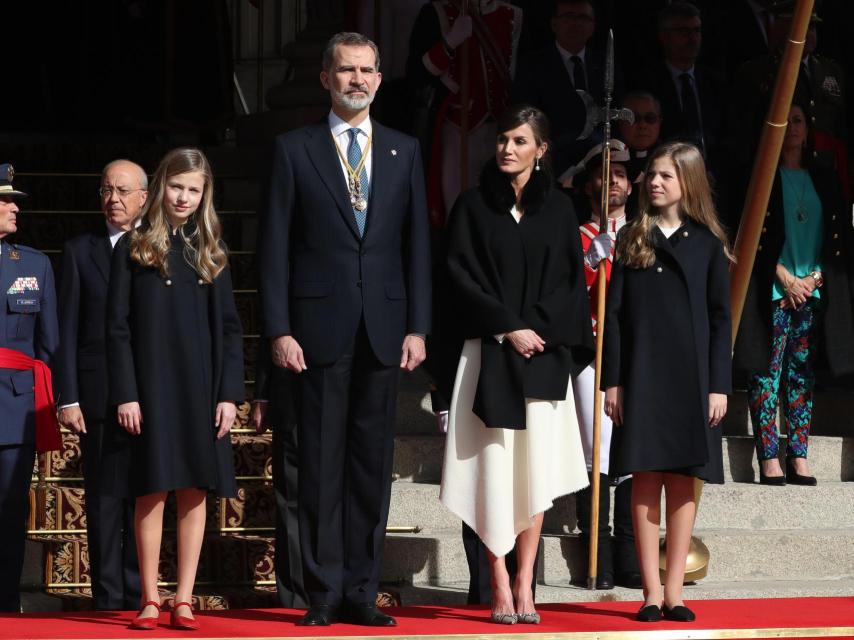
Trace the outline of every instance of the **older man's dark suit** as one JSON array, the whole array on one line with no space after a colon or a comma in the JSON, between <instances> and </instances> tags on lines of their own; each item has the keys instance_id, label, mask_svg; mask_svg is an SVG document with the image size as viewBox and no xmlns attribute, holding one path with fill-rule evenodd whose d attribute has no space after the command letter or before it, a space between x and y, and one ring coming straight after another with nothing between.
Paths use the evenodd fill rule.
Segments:
<instances>
[{"instance_id":1,"label":"older man's dark suit","mask_svg":"<svg viewBox=\"0 0 854 640\"><path fill-rule=\"evenodd\" d=\"M60 342L58 376L59 406L79 402L88 432L80 437L83 464L88 543L94 605L97 609L133 609L138 608L141 592L133 524L133 502L105 495L99 479L101 467L111 448L111 433L119 427L106 419L108 378L105 348L105 324L111 253L111 244L105 227L101 233L85 233L67 242L64 247L60 286Z\"/></svg>"},{"instance_id":2,"label":"older man's dark suit","mask_svg":"<svg viewBox=\"0 0 854 640\"><path fill-rule=\"evenodd\" d=\"M305 585L312 605L369 604L375 601L390 495L395 411L401 349L406 334L430 331L430 255L428 222L418 141L373 122L372 169L370 179L370 199L364 236L360 238L327 119L319 123L278 137L274 146L268 207L259 229L260 279L266 337L292 335L303 348L307 367L297 378L297 409L300 469L299 488L300 539L304 564Z\"/></svg>"}]
</instances>

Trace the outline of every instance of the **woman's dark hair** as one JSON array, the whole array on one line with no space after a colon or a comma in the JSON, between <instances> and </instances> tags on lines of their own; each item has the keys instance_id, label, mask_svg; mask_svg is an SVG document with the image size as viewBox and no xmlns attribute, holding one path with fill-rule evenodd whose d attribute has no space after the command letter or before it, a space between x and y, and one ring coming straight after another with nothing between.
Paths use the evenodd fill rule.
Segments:
<instances>
[{"instance_id":1,"label":"woman's dark hair","mask_svg":"<svg viewBox=\"0 0 854 640\"><path fill-rule=\"evenodd\" d=\"M508 107L497 121L497 133L503 133L516 128L524 124L528 124L531 128L533 132L538 146L544 143L549 143L550 127L547 116L542 111L531 105L525 104L520 104Z\"/></svg>"},{"instance_id":2,"label":"woman's dark hair","mask_svg":"<svg viewBox=\"0 0 854 640\"><path fill-rule=\"evenodd\" d=\"M812 109L807 105L795 99L791 105L790 110L796 107L800 109L804 117L806 132L805 144L801 156L801 163L803 167L810 168L814 161L815 140L813 127L812 114ZM782 152L780 157L782 160Z\"/></svg>"},{"instance_id":3,"label":"woman's dark hair","mask_svg":"<svg viewBox=\"0 0 854 640\"><path fill-rule=\"evenodd\" d=\"M530 105L522 104L509 107L497 121L497 135L503 134L525 124L531 126L537 146L549 142L550 125L547 116L540 110ZM479 188L485 199L494 210L507 213L516 203L516 198L508 177L499 170L494 158L489 158L480 176ZM542 204L552 187L554 180L549 161L548 149L540 161L540 170L532 172L527 184L523 189L520 204L526 214L532 213Z\"/></svg>"}]
</instances>

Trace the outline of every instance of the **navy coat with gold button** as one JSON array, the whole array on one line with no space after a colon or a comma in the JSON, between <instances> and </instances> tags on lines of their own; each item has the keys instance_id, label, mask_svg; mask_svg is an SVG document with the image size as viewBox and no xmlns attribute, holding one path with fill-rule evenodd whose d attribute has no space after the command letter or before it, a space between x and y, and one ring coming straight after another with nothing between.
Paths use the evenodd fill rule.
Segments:
<instances>
[{"instance_id":1,"label":"navy coat with gold button","mask_svg":"<svg viewBox=\"0 0 854 640\"><path fill-rule=\"evenodd\" d=\"M836 376L854 372L854 313L852 309L851 276L851 253L852 231L850 214L845 204L835 171L816 165L808 170L823 208L823 236L821 262L824 283L820 291L821 309L819 328L823 335L824 355L832 373ZM748 375L767 370L771 358L772 289L778 261L786 239L781 179L778 172L775 179L750 281L735 346L734 365L737 374Z\"/></svg>"},{"instance_id":2,"label":"navy coat with gold button","mask_svg":"<svg viewBox=\"0 0 854 640\"><path fill-rule=\"evenodd\" d=\"M619 260L614 263L608 294L604 342L602 388L623 386L623 426L614 431L616 446L612 446L611 472L621 475L639 471L665 471L685 473L710 482L723 483L721 427L710 428L708 418L708 393L730 394L731 388L731 327L728 264L721 242L703 225L689 220L668 239L656 226L652 231L657 261L650 267L643 269L629 268Z\"/></svg>"},{"instance_id":3,"label":"navy coat with gold button","mask_svg":"<svg viewBox=\"0 0 854 640\"><path fill-rule=\"evenodd\" d=\"M5 293L5 301L0 312L4 329L0 335L0 347L12 349L42 361L51 368L59 341L56 298L53 273L49 260L44 254L28 247L2 242L0 249L0 285ZM34 443L35 439L34 378L32 371L18 371L10 369L0 369L0 429L0 446Z\"/></svg>"}]
</instances>

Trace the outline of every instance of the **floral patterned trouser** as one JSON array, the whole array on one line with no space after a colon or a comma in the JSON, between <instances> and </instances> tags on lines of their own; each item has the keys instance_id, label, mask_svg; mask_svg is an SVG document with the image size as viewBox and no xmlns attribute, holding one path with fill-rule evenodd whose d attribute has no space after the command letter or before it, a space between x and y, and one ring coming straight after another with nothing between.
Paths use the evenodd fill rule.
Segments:
<instances>
[{"instance_id":1,"label":"floral patterned trouser","mask_svg":"<svg viewBox=\"0 0 854 640\"><path fill-rule=\"evenodd\" d=\"M800 309L783 309L775 302L772 325L771 357L768 371L752 376L748 386L748 401L755 439L758 460L773 459L778 455L779 432L777 425L777 412L781 378L785 375L786 404L783 411L788 435L787 455L793 457L807 457L808 439L812 415L814 376L811 361L811 354L814 347L816 310L816 300L811 299Z\"/></svg>"}]
</instances>

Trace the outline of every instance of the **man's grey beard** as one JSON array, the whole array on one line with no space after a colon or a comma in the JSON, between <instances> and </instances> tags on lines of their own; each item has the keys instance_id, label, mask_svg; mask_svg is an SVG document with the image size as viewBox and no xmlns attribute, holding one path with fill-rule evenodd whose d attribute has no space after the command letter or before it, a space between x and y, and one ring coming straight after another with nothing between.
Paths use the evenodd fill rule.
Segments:
<instances>
[{"instance_id":1,"label":"man's grey beard","mask_svg":"<svg viewBox=\"0 0 854 640\"><path fill-rule=\"evenodd\" d=\"M344 92L333 91L335 101L340 105L350 110L359 111L364 109L371 105L375 95L366 91L366 96L362 98L356 98Z\"/></svg>"}]
</instances>

